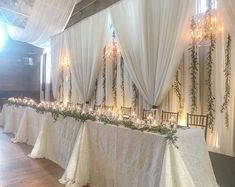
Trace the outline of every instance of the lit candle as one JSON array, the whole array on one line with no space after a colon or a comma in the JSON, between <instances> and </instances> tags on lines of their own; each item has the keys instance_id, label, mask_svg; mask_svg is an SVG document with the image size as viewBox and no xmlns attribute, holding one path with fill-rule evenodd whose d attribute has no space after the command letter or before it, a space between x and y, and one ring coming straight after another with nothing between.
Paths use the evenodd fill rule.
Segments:
<instances>
[{"instance_id":1,"label":"lit candle","mask_svg":"<svg viewBox=\"0 0 235 187\"><path fill-rule=\"evenodd\" d=\"M172 116L169 120L170 124L171 123L175 122L175 118Z\"/></svg>"},{"instance_id":2,"label":"lit candle","mask_svg":"<svg viewBox=\"0 0 235 187\"><path fill-rule=\"evenodd\" d=\"M154 120L152 126L157 126L156 120Z\"/></svg>"},{"instance_id":3,"label":"lit candle","mask_svg":"<svg viewBox=\"0 0 235 187\"><path fill-rule=\"evenodd\" d=\"M122 115L119 115L118 118L118 120L123 120Z\"/></svg>"},{"instance_id":4,"label":"lit candle","mask_svg":"<svg viewBox=\"0 0 235 187\"><path fill-rule=\"evenodd\" d=\"M136 123L139 124L141 123L141 120L138 118L137 117Z\"/></svg>"}]
</instances>

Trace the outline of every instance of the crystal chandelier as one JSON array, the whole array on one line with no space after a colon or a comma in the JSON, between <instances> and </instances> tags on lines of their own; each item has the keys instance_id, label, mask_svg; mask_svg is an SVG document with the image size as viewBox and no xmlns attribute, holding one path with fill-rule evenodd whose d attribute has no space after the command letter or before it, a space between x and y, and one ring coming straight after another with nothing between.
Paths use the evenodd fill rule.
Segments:
<instances>
[{"instance_id":1,"label":"crystal chandelier","mask_svg":"<svg viewBox=\"0 0 235 187\"><path fill-rule=\"evenodd\" d=\"M112 43L107 45L106 48L105 53L105 57L109 59L111 59L117 57L120 53L120 51L118 43L115 39L116 37L115 32L113 32L113 36L112 34L113 39Z\"/></svg>"},{"instance_id":2,"label":"crystal chandelier","mask_svg":"<svg viewBox=\"0 0 235 187\"><path fill-rule=\"evenodd\" d=\"M197 21L194 17L191 24L191 34L194 41L199 44L200 43L203 41L208 41L206 40L210 39L211 34L216 32L216 17L213 15L212 15L210 11L207 11L203 17L197 19Z\"/></svg>"}]
</instances>

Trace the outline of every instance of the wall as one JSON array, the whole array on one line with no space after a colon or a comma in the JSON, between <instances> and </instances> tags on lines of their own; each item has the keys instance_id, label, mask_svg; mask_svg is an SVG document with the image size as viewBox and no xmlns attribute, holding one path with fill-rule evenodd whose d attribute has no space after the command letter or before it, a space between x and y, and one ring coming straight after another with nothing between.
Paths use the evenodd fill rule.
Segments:
<instances>
[{"instance_id":1,"label":"wall","mask_svg":"<svg viewBox=\"0 0 235 187\"><path fill-rule=\"evenodd\" d=\"M12 96L19 97L31 97L35 99L39 99L40 81L40 56L42 52L42 49L33 46L26 43L15 41L9 39L6 45L2 51L0 51L0 106L4 99ZM33 64L27 60L28 57L32 58Z\"/></svg>"}]
</instances>

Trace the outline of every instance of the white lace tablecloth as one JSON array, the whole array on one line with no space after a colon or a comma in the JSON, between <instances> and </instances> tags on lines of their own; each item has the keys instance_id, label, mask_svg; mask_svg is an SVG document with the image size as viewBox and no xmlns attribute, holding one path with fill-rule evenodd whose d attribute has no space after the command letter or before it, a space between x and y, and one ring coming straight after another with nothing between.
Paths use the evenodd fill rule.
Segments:
<instances>
[{"instance_id":1,"label":"white lace tablecloth","mask_svg":"<svg viewBox=\"0 0 235 187\"><path fill-rule=\"evenodd\" d=\"M83 123L76 121L71 118L60 118L55 122L49 113L43 114L37 113L34 109L27 107L17 107L4 105L1 121L6 132L11 132L17 134L12 142L26 142L35 145L30 155L33 158L47 158L57 163L67 170L59 181L69 187L81 187L86 184L90 184L93 187L218 187L212 168L206 144L204 140L204 134L202 130L196 129L178 130L177 135L179 138L177 142L179 149L177 149L167 141L162 135L146 132L142 132L121 127L90 121ZM13 120L13 116L18 116Z\"/></svg>"},{"instance_id":2,"label":"white lace tablecloth","mask_svg":"<svg viewBox=\"0 0 235 187\"><path fill-rule=\"evenodd\" d=\"M93 187L182 187L218 187L213 171L204 139L204 134L202 130L196 129L178 130L178 135L179 139L177 142L179 149L168 143L162 135L132 130L127 128L110 125L106 125L98 122L89 122L83 124L79 132L71 158L67 168L60 182L70 187L80 187L88 183Z\"/></svg>"},{"instance_id":3,"label":"white lace tablecloth","mask_svg":"<svg viewBox=\"0 0 235 187\"><path fill-rule=\"evenodd\" d=\"M80 127L80 123L76 121L72 118L65 118L67 119L60 118L55 122L50 113L42 114L37 113L35 110L29 107L19 107L4 105L1 118L0 120L4 128L4 132L9 133L15 134L15 138L11 139L15 143L19 142L22 143L26 143L34 146L32 152L29 156L33 158L46 158L51 160L59 165L63 168L66 168L71 155L78 132Z\"/></svg>"}]
</instances>

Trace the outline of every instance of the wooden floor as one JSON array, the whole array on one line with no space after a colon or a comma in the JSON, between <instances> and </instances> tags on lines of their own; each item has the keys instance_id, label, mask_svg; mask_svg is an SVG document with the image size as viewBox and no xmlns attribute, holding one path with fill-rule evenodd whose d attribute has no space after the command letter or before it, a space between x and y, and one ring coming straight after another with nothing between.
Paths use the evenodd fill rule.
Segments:
<instances>
[{"instance_id":1,"label":"wooden floor","mask_svg":"<svg viewBox=\"0 0 235 187\"><path fill-rule=\"evenodd\" d=\"M26 156L31 152L32 147L25 144L14 144L10 142L11 135L7 135L3 133L0 127L0 187L61 187L64 185L59 184L58 180L63 174L64 170L54 163L48 160L44 159L32 159Z\"/></svg>"}]
</instances>

